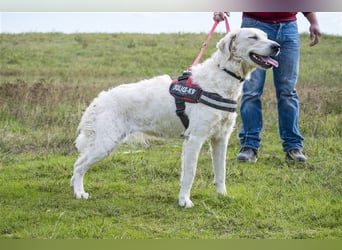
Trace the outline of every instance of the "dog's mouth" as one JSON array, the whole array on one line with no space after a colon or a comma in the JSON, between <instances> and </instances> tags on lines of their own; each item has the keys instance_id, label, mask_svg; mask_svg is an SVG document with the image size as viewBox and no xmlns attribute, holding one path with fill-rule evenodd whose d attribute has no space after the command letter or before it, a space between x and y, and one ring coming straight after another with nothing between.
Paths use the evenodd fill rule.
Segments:
<instances>
[{"instance_id":1,"label":"dog's mouth","mask_svg":"<svg viewBox=\"0 0 342 250\"><path fill-rule=\"evenodd\" d=\"M279 63L275 60L269 56L263 56L256 54L252 52L249 55L250 59L255 63L262 67L263 68L268 69L274 66L274 67L278 67L279 65Z\"/></svg>"}]
</instances>

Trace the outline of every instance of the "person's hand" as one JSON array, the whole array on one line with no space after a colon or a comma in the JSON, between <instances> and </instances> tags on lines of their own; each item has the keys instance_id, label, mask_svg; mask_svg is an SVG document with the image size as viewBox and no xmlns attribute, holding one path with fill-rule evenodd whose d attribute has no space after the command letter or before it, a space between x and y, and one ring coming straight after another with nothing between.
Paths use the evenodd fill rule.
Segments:
<instances>
[{"instance_id":1,"label":"person's hand","mask_svg":"<svg viewBox=\"0 0 342 250\"><path fill-rule=\"evenodd\" d=\"M320 29L318 25L316 24L311 24L309 31L310 29L310 37L311 43L310 41L310 46L313 46L317 44L318 43L319 43L321 35Z\"/></svg>"},{"instance_id":2,"label":"person's hand","mask_svg":"<svg viewBox=\"0 0 342 250\"><path fill-rule=\"evenodd\" d=\"M228 17L230 14L230 12L214 12L213 16L213 20L216 21L221 22L219 21L223 21L225 16L224 17L225 13Z\"/></svg>"}]
</instances>

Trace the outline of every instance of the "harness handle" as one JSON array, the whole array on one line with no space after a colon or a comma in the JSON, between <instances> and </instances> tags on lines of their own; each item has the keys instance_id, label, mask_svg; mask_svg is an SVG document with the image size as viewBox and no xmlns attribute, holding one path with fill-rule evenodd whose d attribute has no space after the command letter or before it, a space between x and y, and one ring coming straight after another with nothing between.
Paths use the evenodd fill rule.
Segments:
<instances>
[{"instance_id":1,"label":"harness handle","mask_svg":"<svg viewBox=\"0 0 342 250\"><path fill-rule=\"evenodd\" d=\"M217 26L221 20L220 19L216 19L215 18L214 23L208 36L205 42L202 44L201 49L198 55L192 64L189 68L188 71L192 71L191 70L193 66L198 64L208 44L212 37ZM224 16L225 25L226 27L226 31L227 33L230 32L230 28L227 16Z\"/></svg>"}]
</instances>

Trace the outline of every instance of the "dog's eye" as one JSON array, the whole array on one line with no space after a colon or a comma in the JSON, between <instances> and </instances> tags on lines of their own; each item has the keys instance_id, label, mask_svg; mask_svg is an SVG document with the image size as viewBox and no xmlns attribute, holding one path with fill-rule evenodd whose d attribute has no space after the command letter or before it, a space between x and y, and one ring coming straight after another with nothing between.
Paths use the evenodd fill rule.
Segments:
<instances>
[{"instance_id":1,"label":"dog's eye","mask_svg":"<svg viewBox=\"0 0 342 250\"><path fill-rule=\"evenodd\" d=\"M257 40L258 40L258 37L256 36L252 36L248 38L252 39Z\"/></svg>"}]
</instances>

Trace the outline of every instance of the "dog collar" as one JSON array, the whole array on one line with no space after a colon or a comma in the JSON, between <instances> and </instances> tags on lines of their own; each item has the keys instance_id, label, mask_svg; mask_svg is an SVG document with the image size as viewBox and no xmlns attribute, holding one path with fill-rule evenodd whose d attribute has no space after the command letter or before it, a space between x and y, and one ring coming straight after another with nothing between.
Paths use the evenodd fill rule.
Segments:
<instances>
[{"instance_id":1,"label":"dog collar","mask_svg":"<svg viewBox=\"0 0 342 250\"><path fill-rule=\"evenodd\" d=\"M232 72L224 68L223 71L224 71L230 75L237 79L241 82L243 82L245 79L240 76L239 76Z\"/></svg>"}]
</instances>

